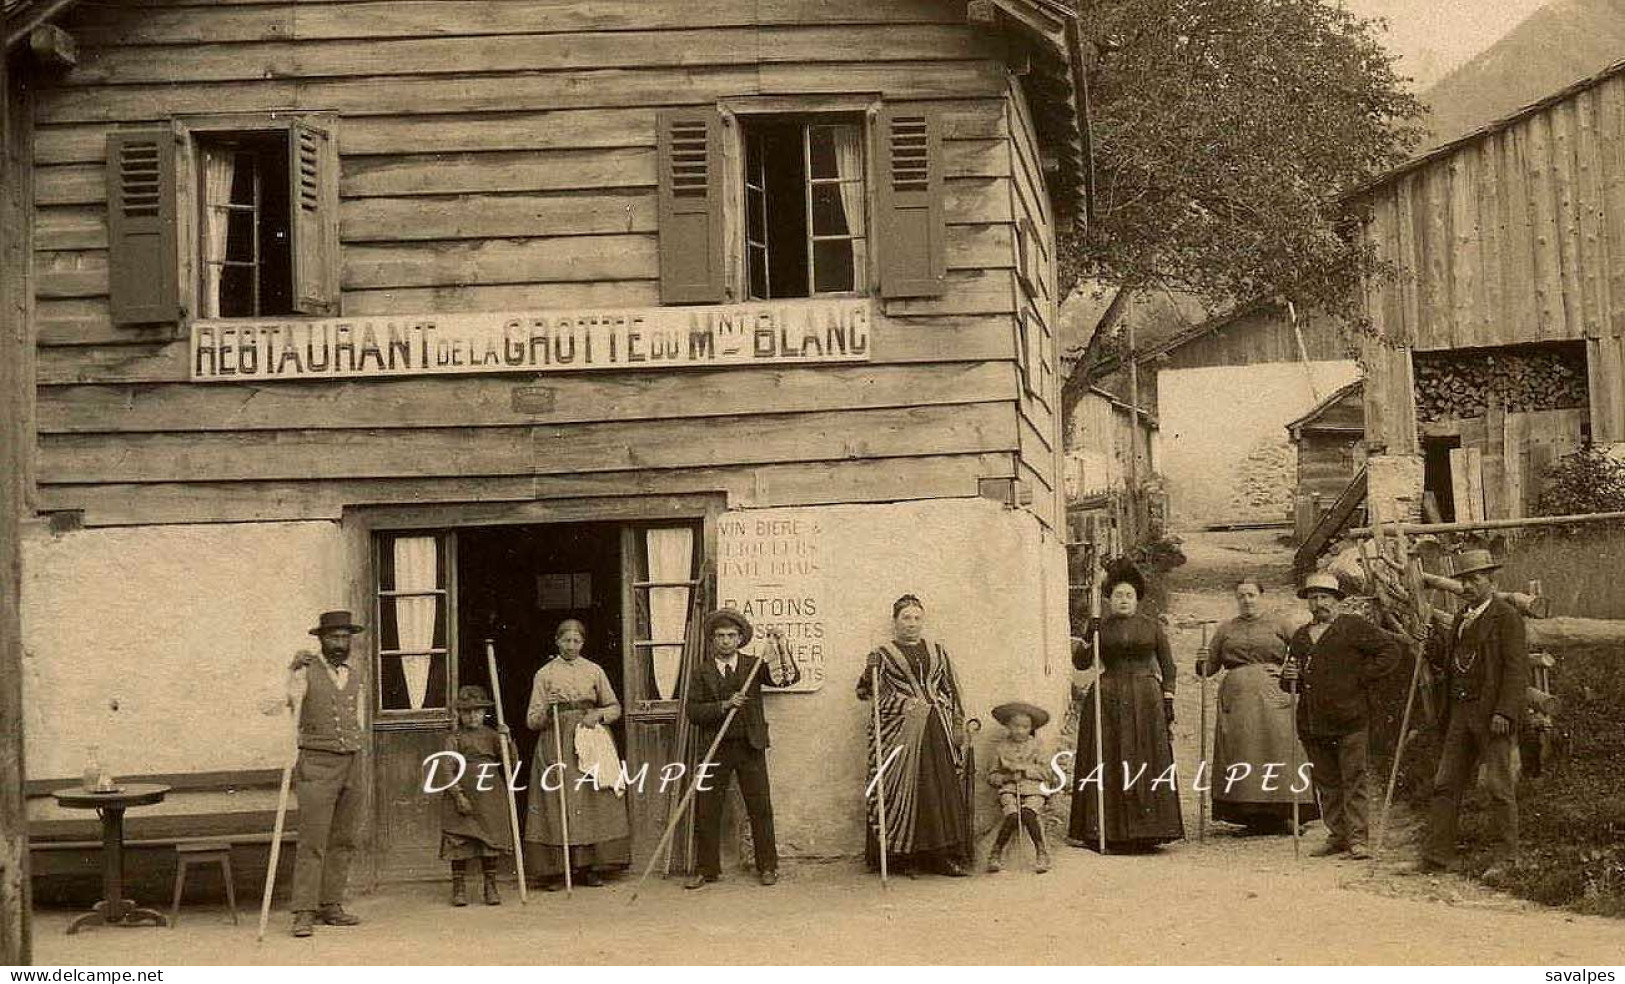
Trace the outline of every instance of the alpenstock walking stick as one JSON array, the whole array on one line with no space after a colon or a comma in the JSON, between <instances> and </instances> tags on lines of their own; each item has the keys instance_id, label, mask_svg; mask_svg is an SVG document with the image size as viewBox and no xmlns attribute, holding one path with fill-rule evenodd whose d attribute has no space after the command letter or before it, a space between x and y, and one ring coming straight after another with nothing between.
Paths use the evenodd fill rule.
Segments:
<instances>
[{"instance_id":1,"label":"alpenstock walking stick","mask_svg":"<svg viewBox=\"0 0 1625 984\"><path fill-rule=\"evenodd\" d=\"M564 761L562 747L562 728L560 723L562 703L550 703L555 750L555 761L561 765L559 795L561 832L565 889L567 897L573 895L573 884L571 866L571 852L568 815L568 800L565 788L567 784L568 768Z\"/></svg>"},{"instance_id":2,"label":"alpenstock walking stick","mask_svg":"<svg viewBox=\"0 0 1625 984\"><path fill-rule=\"evenodd\" d=\"M689 787L673 812L659 841L628 902L629 905L636 902L643 885L667 848L682 817L693 801L700 783L706 776L706 770L738 712L739 707L730 707L708 749L697 765L694 783ZM738 693L748 694L758 672L765 664L765 658L757 658Z\"/></svg>"},{"instance_id":3,"label":"alpenstock walking stick","mask_svg":"<svg viewBox=\"0 0 1625 984\"><path fill-rule=\"evenodd\" d=\"M1100 648L1101 599L1100 594L1101 581L1100 576L1103 572L1097 571L1091 592L1092 644L1093 661L1096 677L1094 684L1094 738L1098 775L1097 798L1097 819L1098 849L1101 856L1107 853L1105 826L1106 826L1104 753L1103 740L1103 703L1102 690L1104 671L1104 664Z\"/></svg>"},{"instance_id":4,"label":"alpenstock walking stick","mask_svg":"<svg viewBox=\"0 0 1625 984\"><path fill-rule=\"evenodd\" d=\"M1196 771L1198 778L1203 764L1207 761L1208 707L1208 626L1205 621L1201 626L1201 646L1199 650L1199 656L1201 672L1199 676L1200 696L1199 735L1199 758ZM1198 785L1199 827L1199 843L1205 842L1208 796Z\"/></svg>"},{"instance_id":5,"label":"alpenstock walking stick","mask_svg":"<svg viewBox=\"0 0 1625 984\"><path fill-rule=\"evenodd\" d=\"M291 749L281 774L278 803L270 847L256 940L263 943L268 922L291 788L291 777L298 758L298 723L300 718L301 704L290 704L293 740Z\"/></svg>"},{"instance_id":6,"label":"alpenstock walking stick","mask_svg":"<svg viewBox=\"0 0 1625 984\"><path fill-rule=\"evenodd\" d=\"M1290 752L1292 777L1294 784L1298 773L1298 753L1299 741L1297 733L1298 682L1296 678L1289 682L1288 689L1292 721L1292 738ZM1296 791L1292 791L1291 818L1293 836L1294 860L1301 860L1301 839L1299 798Z\"/></svg>"},{"instance_id":7,"label":"alpenstock walking stick","mask_svg":"<svg viewBox=\"0 0 1625 984\"><path fill-rule=\"evenodd\" d=\"M500 731L499 744L506 788L506 795L511 833L513 840L519 896L522 905L528 904L521 836L514 785L514 765L511 758L493 640L485 639L488 675L495 704L496 715Z\"/></svg>"}]
</instances>

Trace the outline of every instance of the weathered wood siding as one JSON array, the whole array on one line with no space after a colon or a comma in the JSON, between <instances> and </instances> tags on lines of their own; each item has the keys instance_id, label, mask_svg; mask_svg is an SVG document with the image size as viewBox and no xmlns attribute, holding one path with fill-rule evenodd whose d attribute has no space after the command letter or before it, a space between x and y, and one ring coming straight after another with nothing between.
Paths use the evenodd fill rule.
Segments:
<instances>
[{"instance_id":1,"label":"weathered wood siding","mask_svg":"<svg viewBox=\"0 0 1625 984\"><path fill-rule=\"evenodd\" d=\"M1000 35L966 25L964 3L947 0L724 0L667 5L640 0L389 0L253 3L147 0L84 7L66 22L83 47L79 66L39 93L36 114L40 463L43 507L84 510L87 524L333 517L348 504L726 489L739 504L764 505L975 495L980 478L1027 478L1038 490L1033 509L1048 521L1055 511L1041 500L1057 481L1051 409L1023 396L1017 362L1014 218L1039 214L1045 247L1053 241L1030 121L1012 91ZM171 327L120 328L109 320L104 152L108 130L182 114L289 110L334 112L339 119L342 308L345 315L658 304L656 108L737 97L843 93L930 102L944 121L949 288L943 297L889 302L874 329L873 365L817 368L189 385L184 333Z\"/></svg>"},{"instance_id":2,"label":"weathered wood siding","mask_svg":"<svg viewBox=\"0 0 1625 984\"><path fill-rule=\"evenodd\" d=\"M1592 352L1592 409L1599 441L1625 440L1625 365L1619 356L1621 335L1625 333L1625 75L1597 78L1502 124L1476 134L1401 172L1368 193L1372 217L1365 231L1381 257L1397 266L1400 275L1368 288L1365 305L1374 327L1393 351L1432 350L1558 340L1586 340ZM1389 376L1366 390L1374 438L1396 452L1413 454L1416 444L1409 381L1399 375L1406 369L1390 356L1375 359L1373 371Z\"/></svg>"},{"instance_id":3,"label":"weathered wood siding","mask_svg":"<svg viewBox=\"0 0 1625 984\"><path fill-rule=\"evenodd\" d=\"M1301 361L1306 353L1310 361L1331 361L1350 358L1336 321L1322 313L1300 314L1303 346L1300 351L1298 336L1285 310L1259 306L1228 319L1219 327L1175 346L1158 356L1154 364L1155 369L1179 369Z\"/></svg>"},{"instance_id":4,"label":"weathered wood siding","mask_svg":"<svg viewBox=\"0 0 1625 984\"><path fill-rule=\"evenodd\" d=\"M1008 104L1011 164L1010 199L1013 222L1025 223L1027 256L1016 264L1027 272L1015 280L1016 330L1026 332L1025 345L1034 349L1026 353L1019 407L1021 420L1020 477L1029 484L1033 493L1032 509L1052 528L1064 527L1065 491L1061 473L1062 445L1059 420L1060 406L1057 263L1052 205L1045 189L1040 152L1030 108L1018 81L1011 79Z\"/></svg>"}]
</instances>

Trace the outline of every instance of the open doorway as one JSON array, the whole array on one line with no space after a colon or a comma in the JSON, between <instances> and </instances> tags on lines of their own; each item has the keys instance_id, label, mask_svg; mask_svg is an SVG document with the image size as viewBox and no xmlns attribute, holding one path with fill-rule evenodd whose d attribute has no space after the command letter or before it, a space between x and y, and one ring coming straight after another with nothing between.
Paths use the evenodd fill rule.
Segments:
<instances>
[{"instance_id":1,"label":"open doorway","mask_svg":"<svg viewBox=\"0 0 1625 984\"><path fill-rule=\"evenodd\" d=\"M1450 456L1450 452L1462 446L1461 438L1457 436L1429 436L1422 439L1424 475L1424 493L1431 495L1439 514L1438 519L1443 522L1455 522L1455 498Z\"/></svg>"},{"instance_id":2,"label":"open doorway","mask_svg":"<svg viewBox=\"0 0 1625 984\"><path fill-rule=\"evenodd\" d=\"M575 618L587 625L588 637L583 656L602 666L624 707L626 699L621 598L620 526L608 522L472 528L458 531L458 679L462 684L477 683L490 689L484 640L494 641L505 715L527 769L538 737L525 724L534 673L556 652L553 636L564 619ZM624 718L612 726L618 748L625 748Z\"/></svg>"}]
</instances>

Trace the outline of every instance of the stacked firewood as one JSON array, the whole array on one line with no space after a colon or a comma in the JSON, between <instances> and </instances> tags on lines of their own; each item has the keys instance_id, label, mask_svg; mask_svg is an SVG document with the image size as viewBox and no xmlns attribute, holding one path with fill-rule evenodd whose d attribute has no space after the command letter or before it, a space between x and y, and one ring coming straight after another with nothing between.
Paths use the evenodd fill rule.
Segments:
<instances>
[{"instance_id":1,"label":"stacked firewood","mask_svg":"<svg viewBox=\"0 0 1625 984\"><path fill-rule=\"evenodd\" d=\"M1566 350L1539 350L1511 354L1503 350L1492 354L1457 351L1415 354L1415 386L1418 417L1421 421L1484 416L1492 407L1500 407L1511 413L1576 408L1588 405L1588 382L1583 350L1575 357Z\"/></svg>"}]
</instances>

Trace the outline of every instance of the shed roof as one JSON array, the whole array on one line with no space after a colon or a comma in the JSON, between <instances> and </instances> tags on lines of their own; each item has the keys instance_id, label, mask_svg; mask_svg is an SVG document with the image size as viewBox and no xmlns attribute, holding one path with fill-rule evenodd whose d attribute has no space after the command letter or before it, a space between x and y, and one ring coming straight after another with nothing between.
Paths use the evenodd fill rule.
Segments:
<instances>
[{"instance_id":1,"label":"shed roof","mask_svg":"<svg viewBox=\"0 0 1625 984\"><path fill-rule=\"evenodd\" d=\"M1355 380L1330 394L1303 415L1285 425L1292 440L1297 441L1305 428L1312 426L1326 416L1336 407L1349 397L1358 394L1363 394L1363 380Z\"/></svg>"}]
</instances>

